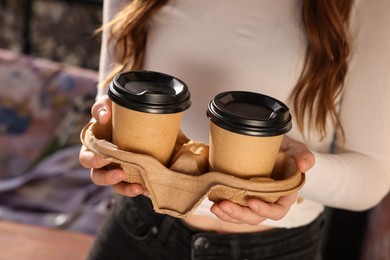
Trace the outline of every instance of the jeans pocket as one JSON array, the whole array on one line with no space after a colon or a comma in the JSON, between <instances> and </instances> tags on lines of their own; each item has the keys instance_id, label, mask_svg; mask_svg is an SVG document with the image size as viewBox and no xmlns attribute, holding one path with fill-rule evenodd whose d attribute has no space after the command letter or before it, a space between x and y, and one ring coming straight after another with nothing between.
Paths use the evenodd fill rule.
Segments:
<instances>
[{"instance_id":1,"label":"jeans pocket","mask_svg":"<svg viewBox=\"0 0 390 260\"><path fill-rule=\"evenodd\" d=\"M124 197L118 200L117 204L118 203L116 212L117 218L119 223L127 234L132 238L139 241L144 241L149 240L153 237L158 233L158 225L159 221L157 216L149 204L150 203L149 199L138 196L134 198Z\"/></svg>"}]
</instances>

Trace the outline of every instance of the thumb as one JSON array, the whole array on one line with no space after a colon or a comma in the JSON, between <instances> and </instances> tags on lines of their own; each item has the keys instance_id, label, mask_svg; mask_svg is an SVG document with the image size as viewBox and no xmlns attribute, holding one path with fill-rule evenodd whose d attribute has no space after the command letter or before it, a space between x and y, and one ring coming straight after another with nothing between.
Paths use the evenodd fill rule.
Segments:
<instances>
[{"instance_id":1,"label":"thumb","mask_svg":"<svg viewBox=\"0 0 390 260\"><path fill-rule=\"evenodd\" d=\"M99 98L98 98L94 105L92 106L91 110L92 116L96 119L99 124L104 125L108 123L110 121L111 117L111 105L112 103L108 96L103 96Z\"/></svg>"}]
</instances>

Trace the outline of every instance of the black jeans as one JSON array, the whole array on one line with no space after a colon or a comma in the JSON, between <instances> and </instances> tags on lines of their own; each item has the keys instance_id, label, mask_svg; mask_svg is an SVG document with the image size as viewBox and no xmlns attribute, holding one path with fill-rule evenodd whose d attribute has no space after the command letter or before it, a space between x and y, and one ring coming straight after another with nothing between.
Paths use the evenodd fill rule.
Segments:
<instances>
[{"instance_id":1,"label":"black jeans","mask_svg":"<svg viewBox=\"0 0 390 260\"><path fill-rule=\"evenodd\" d=\"M180 259L206 260L217 259L225 260L246 259L265 259L308 260L321 259L320 240L324 219L320 217L307 226L290 229L273 229L268 231L256 233L228 234L221 234L191 229L179 219L155 213L149 198L142 196L131 198L119 196L116 205L107 221L100 231L90 252L88 259L93 260L119 260L124 259L147 260Z\"/></svg>"}]
</instances>

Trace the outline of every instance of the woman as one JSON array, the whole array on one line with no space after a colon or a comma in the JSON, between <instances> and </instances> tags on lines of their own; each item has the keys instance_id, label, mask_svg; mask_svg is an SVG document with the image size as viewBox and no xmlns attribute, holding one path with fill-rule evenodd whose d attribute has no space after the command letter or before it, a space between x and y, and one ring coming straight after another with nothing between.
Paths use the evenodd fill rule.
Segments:
<instances>
[{"instance_id":1,"label":"woman","mask_svg":"<svg viewBox=\"0 0 390 260\"><path fill-rule=\"evenodd\" d=\"M83 148L80 154L80 161L86 168L92 168L91 179L98 185L112 185L115 191L120 194L117 205L100 234L90 255L90 259L172 259L322 259L319 248L324 205L351 210L365 210L377 204L390 189L390 119L389 115L390 79L388 71L390 63L390 3L385 0L328 1L324 0L262 1L256 0L244 1L187 1L183 0L163 1L137 0L125 7L114 1L105 1L105 10L114 12L113 6L122 10L103 33L103 39L109 37L111 41L103 41L100 96L92 109L92 116L101 124L108 124L111 117L110 102L105 93L107 84L117 72L133 69L144 69L165 72L181 79L190 86L192 105L183 117L182 130L191 139L208 142L208 119L204 116L207 104L217 93L228 90L245 90L263 93L277 98L291 107L294 127L283 140L282 150L295 158L298 169L306 173L307 180L297 199L297 194L288 195L271 204L254 199L248 199L248 207L242 207L226 200L214 205L206 199L189 218L181 220L153 213L146 191L136 184L125 183L123 171L103 168L110 162Z\"/></svg>"}]
</instances>

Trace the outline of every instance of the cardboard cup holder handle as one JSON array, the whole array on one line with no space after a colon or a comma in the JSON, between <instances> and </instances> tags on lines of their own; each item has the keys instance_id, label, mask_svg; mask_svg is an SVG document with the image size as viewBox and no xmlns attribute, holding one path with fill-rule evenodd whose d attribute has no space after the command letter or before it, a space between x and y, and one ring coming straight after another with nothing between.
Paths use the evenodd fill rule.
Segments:
<instances>
[{"instance_id":1,"label":"cardboard cup holder handle","mask_svg":"<svg viewBox=\"0 0 390 260\"><path fill-rule=\"evenodd\" d=\"M126 175L126 182L140 184L148 189L154 208L156 212L182 218L192 213L206 196L214 203L223 200L229 200L246 207L246 198L253 197L273 203L281 196L287 195L297 191L305 184L305 174L297 171L294 160L282 152L278 155L271 178L258 178L244 179L218 172L204 172L207 168L207 156L206 146L198 142L191 141L183 146L183 152L178 152L173 159L175 161L169 169L151 156L120 150L117 146L110 142L111 129L106 129L96 123L88 123L81 132L81 141L88 149L109 159L123 169Z\"/></svg>"}]
</instances>

